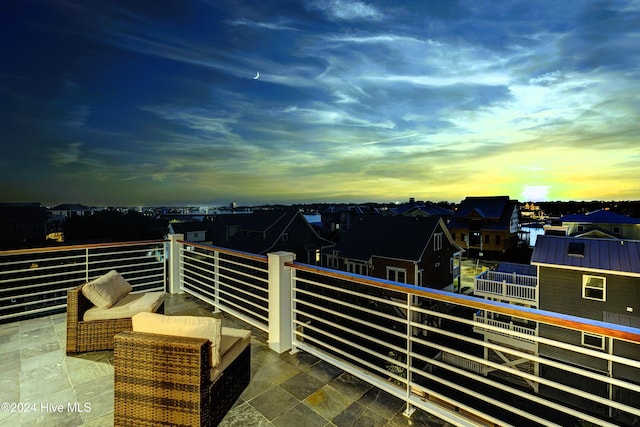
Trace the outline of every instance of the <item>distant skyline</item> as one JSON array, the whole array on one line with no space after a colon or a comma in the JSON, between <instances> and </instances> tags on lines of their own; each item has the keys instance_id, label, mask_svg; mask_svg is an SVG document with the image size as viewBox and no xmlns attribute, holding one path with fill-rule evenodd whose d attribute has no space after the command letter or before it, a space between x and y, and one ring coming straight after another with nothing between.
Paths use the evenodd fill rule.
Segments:
<instances>
[{"instance_id":1,"label":"distant skyline","mask_svg":"<svg viewBox=\"0 0 640 427\"><path fill-rule=\"evenodd\" d=\"M330 202L383 202L421 200L458 202L468 196L503 195L522 201L569 200L639 200L640 192L640 0L625 1L383 1L319 0L281 1L172 0L166 1L20 0L0 3L3 60L0 64L0 106L3 154L0 158L0 202L82 203L95 206L260 204Z\"/></svg>"}]
</instances>

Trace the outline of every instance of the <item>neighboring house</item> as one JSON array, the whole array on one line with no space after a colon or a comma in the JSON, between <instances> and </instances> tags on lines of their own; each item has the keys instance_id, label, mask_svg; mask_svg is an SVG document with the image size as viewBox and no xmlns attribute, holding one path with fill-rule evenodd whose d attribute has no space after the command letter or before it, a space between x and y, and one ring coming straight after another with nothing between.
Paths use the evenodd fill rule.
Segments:
<instances>
[{"instance_id":1,"label":"neighboring house","mask_svg":"<svg viewBox=\"0 0 640 427\"><path fill-rule=\"evenodd\" d=\"M609 239L592 239L551 236L538 236L531 263L538 268L538 307L543 310L640 328L640 241ZM576 365L617 378L639 383L638 370L615 362L606 363L582 353L558 347L539 344L539 356L572 365ZM634 353L636 347L623 341L617 341L614 349L604 336L553 327L541 323L537 330L541 337L556 339L569 344L591 350L629 357L635 355L640 362L640 354ZM640 394L623 394L614 389L610 390L603 383L573 378L565 372L559 374L555 369L543 364L540 371L540 376L558 379L565 383L579 388L595 390L605 395L614 395L618 401L640 408ZM568 393L562 393L541 387L541 391L574 405L605 413L606 408L587 405L580 399Z\"/></svg>"},{"instance_id":2,"label":"neighboring house","mask_svg":"<svg viewBox=\"0 0 640 427\"><path fill-rule=\"evenodd\" d=\"M13 248L39 246L44 244L46 240L48 214L47 209L43 207L38 203L0 203L0 247L5 248Z\"/></svg>"},{"instance_id":3,"label":"neighboring house","mask_svg":"<svg viewBox=\"0 0 640 427\"><path fill-rule=\"evenodd\" d=\"M405 204L390 208L387 212L392 215L396 215L412 217L418 216L425 217L435 216L443 218L446 224L453 215L453 211L442 207L432 203L418 202L410 202Z\"/></svg>"},{"instance_id":4,"label":"neighboring house","mask_svg":"<svg viewBox=\"0 0 640 427\"><path fill-rule=\"evenodd\" d=\"M474 278L474 296L489 300L512 304L526 307L537 308L538 302L538 287L537 270L534 265L502 262L494 269L486 270ZM525 353L538 355L538 347L535 341L525 336L537 336L537 322L484 310L480 310L474 314L474 320L481 324L474 327L474 332L481 334L486 342L501 344ZM485 359L495 363L507 365L532 375L536 375L536 366L525 359L515 356L511 353L487 346L484 352ZM530 387L537 392L539 385L535 382L519 380L516 376L503 376L503 380L512 381L518 380L519 386ZM481 325L488 325L499 328L505 332L485 328ZM490 374L501 377L502 371L496 370ZM516 332L526 335L515 337L509 333Z\"/></svg>"},{"instance_id":5,"label":"neighboring house","mask_svg":"<svg viewBox=\"0 0 640 427\"><path fill-rule=\"evenodd\" d=\"M209 230L211 224L210 222L196 221L191 221L189 222L170 222L168 226L169 234L181 234L184 236L184 240L191 242L206 243L211 243L211 239Z\"/></svg>"},{"instance_id":6,"label":"neighboring house","mask_svg":"<svg viewBox=\"0 0 640 427\"><path fill-rule=\"evenodd\" d=\"M295 253L297 261L314 265L320 264L320 254L322 249L333 245L333 243L319 236L301 212L296 209L281 210L273 210L255 211L250 214L225 214L213 216L211 224L211 241L213 245L256 254L265 254L277 251L287 251Z\"/></svg>"},{"instance_id":7,"label":"neighboring house","mask_svg":"<svg viewBox=\"0 0 640 427\"><path fill-rule=\"evenodd\" d=\"M80 204L62 204L54 207L50 209L50 211L54 217L58 217L67 218L78 216L88 216L93 215L94 209L84 205Z\"/></svg>"},{"instance_id":8,"label":"neighboring house","mask_svg":"<svg viewBox=\"0 0 640 427\"><path fill-rule=\"evenodd\" d=\"M640 240L640 219L634 218L607 210L602 209L584 214L572 214L561 217L562 228L567 236L578 237L601 238L611 238Z\"/></svg>"},{"instance_id":9,"label":"neighboring house","mask_svg":"<svg viewBox=\"0 0 640 427\"><path fill-rule=\"evenodd\" d=\"M366 205L338 205L334 206L330 206L320 212L322 226L321 231L322 236L334 242L340 240L341 235L349 229L352 222L363 216L376 215L380 214L376 208Z\"/></svg>"},{"instance_id":10,"label":"neighboring house","mask_svg":"<svg viewBox=\"0 0 640 427\"><path fill-rule=\"evenodd\" d=\"M503 254L506 250L516 246L518 241L519 218L518 213L518 202L506 196L497 196L495 197L468 197L462 201L448 225L449 230L457 245L467 250L468 254L473 257L478 256L483 256L487 253L494 254Z\"/></svg>"},{"instance_id":11,"label":"neighboring house","mask_svg":"<svg viewBox=\"0 0 640 427\"><path fill-rule=\"evenodd\" d=\"M444 288L452 284L459 276L459 266L462 249L454 243L442 219L437 217L369 216L364 216L352 223L350 228L330 251L326 251L326 266L358 274L438 289Z\"/></svg>"}]
</instances>

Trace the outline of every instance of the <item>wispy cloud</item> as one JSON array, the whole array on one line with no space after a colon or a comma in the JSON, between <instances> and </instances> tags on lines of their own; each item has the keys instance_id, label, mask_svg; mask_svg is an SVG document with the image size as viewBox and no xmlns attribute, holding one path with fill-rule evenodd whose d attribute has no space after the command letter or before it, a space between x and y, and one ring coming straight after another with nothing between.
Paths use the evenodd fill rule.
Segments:
<instances>
[{"instance_id":1,"label":"wispy cloud","mask_svg":"<svg viewBox=\"0 0 640 427\"><path fill-rule=\"evenodd\" d=\"M319 10L325 13L330 19L345 20L368 20L379 21L384 17L381 11L376 7L361 1L353 0L308 0L307 7L313 10Z\"/></svg>"}]
</instances>

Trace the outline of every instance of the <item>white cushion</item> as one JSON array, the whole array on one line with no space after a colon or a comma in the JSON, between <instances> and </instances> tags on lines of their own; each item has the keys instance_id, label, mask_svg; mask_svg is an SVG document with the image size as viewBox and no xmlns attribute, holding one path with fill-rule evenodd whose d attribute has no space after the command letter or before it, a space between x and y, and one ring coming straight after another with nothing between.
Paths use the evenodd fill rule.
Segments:
<instances>
[{"instance_id":1,"label":"white cushion","mask_svg":"<svg viewBox=\"0 0 640 427\"><path fill-rule=\"evenodd\" d=\"M221 361L219 365L211 369L210 374L210 379L213 383L220 375L242 352L250 344L251 338L251 331L249 330L239 329L226 327L222 327L221 348L220 346L221 357Z\"/></svg>"},{"instance_id":2,"label":"white cushion","mask_svg":"<svg viewBox=\"0 0 640 427\"><path fill-rule=\"evenodd\" d=\"M215 367L220 363L221 325L221 319L210 317L188 316L169 316L153 313L138 313L132 317L132 331L185 337L202 338L207 339L211 342L210 353L211 367Z\"/></svg>"},{"instance_id":3,"label":"white cushion","mask_svg":"<svg viewBox=\"0 0 640 427\"><path fill-rule=\"evenodd\" d=\"M101 277L89 282L82 287L82 293L94 306L101 308L108 308L112 306L123 297L133 290L131 286L116 270L112 270Z\"/></svg>"},{"instance_id":4,"label":"white cushion","mask_svg":"<svg viewBox=\"0 0 640 427\"><path fill-rule=\"evenodd\" d=\"M83 316L84 321L104 320L128 318L132 318L136 313L147 312L155 313L164 301L165 293L161 291L157 292L151 292L131 293L124 296L119 301L109 308L92 307L85 312Z\"/></svg>"}]
</instances>

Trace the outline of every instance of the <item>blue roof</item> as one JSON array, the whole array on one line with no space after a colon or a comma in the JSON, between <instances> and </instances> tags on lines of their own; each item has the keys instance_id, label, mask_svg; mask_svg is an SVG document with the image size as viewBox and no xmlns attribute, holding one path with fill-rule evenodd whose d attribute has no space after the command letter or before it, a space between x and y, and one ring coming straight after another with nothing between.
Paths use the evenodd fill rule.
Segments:
<instances>
[{"instance_id":1,"label":"blue roof","mask_svg":"<svg viewBox=\"0 0 640 427\"><path fill-rule=\"evenodd\" d=\"M640 219L638 219L624 215L608 210L601 209L584 214L572 214L566 215L560 218L561 222L584 223L614 224L640 224Z\"/></svg>"},{"instance_id":2,"label":"blue roof","mask_svg":"<svg viewBox=\"0 0 640 427\"><path fill-rule=\"evenodd\" d=\"M640 274L640 241L634 240L602 239L575 238L559 236L542 235L537 238L531 261L532 265L554 265L561 267L580 268L616 272Z\"/></svg>"}]
</instances>

